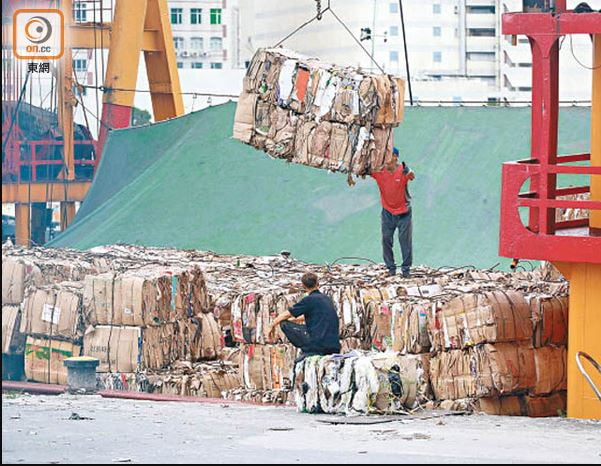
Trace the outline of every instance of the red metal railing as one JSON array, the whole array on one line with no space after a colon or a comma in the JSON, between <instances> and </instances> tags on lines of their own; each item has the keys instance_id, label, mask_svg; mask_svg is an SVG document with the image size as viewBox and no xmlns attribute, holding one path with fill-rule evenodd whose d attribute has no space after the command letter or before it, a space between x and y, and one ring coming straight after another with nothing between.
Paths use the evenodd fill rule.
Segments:
<instances>
[{"instance_id":1,"label":"red metal railing","mask_svg":"<svg viewBox=\"0 0 601 466\"><path fill-rule=\"evenodd\" d=\"M3 183L15 183L49 181L55 181L57 177L50 176L50 167L64 167L64 162L62 155L63 142L51 140L39 140L37 141L24 141L18 142L14 145L19 148L19 156L7 158L3 167L3 174L12 173L10 180L3 176ZM78 181L92 179L98 163L97 154L97 142L89 140L74 140L75 148L85 146L92 146L89 155L92 158L77 158L77 149L76 152L76 158L74 162L76 173L76 177ZM56 159L47 158L51 155L50 150L55 147L61 147L61 157ZM78 173L78 167L93 167L89 173ZM38 174L38 167L47 167L47 170L42 174Z\"/></svg>"},{"instance_id":2,"label":"red metal railing","mask_svg":"<svg viewBox=\"0 0 601 466\"><path fill-rule=\"evenodd\" d=\"M551 175L566 174L601 176L601 166L562 166L560 164L590 161L590 153L557 157L557 165L544 165L532 159L503 164L502 179L500 244L499 252L502 256L518 258L527 258L554 261L571 261L595 263L601 263L601 238L590 235L588 218L554 222L549 222L548 218L555 218L555 212L557 208L574 209L601 210L601 201L557 199L559 197L590 192L590 186L582 186L553 189L554 197L545 196L543 192L521 192L523 186L526 181ZM519 211L520 207L529 209L529 227L523 224Z\"/></svg>"}]
</instances>

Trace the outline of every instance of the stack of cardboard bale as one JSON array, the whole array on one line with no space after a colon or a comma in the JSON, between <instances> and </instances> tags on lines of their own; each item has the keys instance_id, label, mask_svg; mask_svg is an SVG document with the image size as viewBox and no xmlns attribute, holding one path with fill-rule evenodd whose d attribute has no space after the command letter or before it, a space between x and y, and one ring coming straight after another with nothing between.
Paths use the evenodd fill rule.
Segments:
<instances>
[{"instance_id":1,"label":"stack of cardboard bale","mask_svg":"<svg viewBox=\"0 0 601 466\"><path fill-rule=\"evenodd\" d=\"M224 256L211 253L117 245L87 251L3 249L3 307L3 352L12 351L27 334L32 340L30 354L44 362L37 371L29 370L29 378L50 382L64 381L62 362L67 352L56 344L83 345L84 353L101 358L99 381L104 388L200 396L217 396L219 392L232 399L272 402L292 402L295 398L300 409L336 413L382 413L438 404L469 406L490 413L548 415L565 406L565 349L567 334L567 283L548 265L535 271L510 274L460 269L415 267L412 279L383 278L383 267L340 264L326 266L304 264L285 257ZM278 329L272 336L267 332L275 317L301 299L300 277L309 270L320 275L322 291L332 297L339 313L343 354L309 359L294 367L297 352ZM33 337L52 341L51 345L33 341ZM298 389L292 398L292 385ZM21 270L14 263L26 264Z\"/></svg>"},{"instance_id":2,"label":"stack of cardboard bale","mask_svg":"<svg viewBox=\"0 0 601 466\"><path fill-rule=\"evenodd\" d=\"M565 411L567 323L568 300L565 295L548 295L515 290L473 291L457 297L435 310L430 321L433 356L431 362L431 381L436 400L457 400L469 398L475 400L478 408L486 412L498 414L526 414L534 416L554 415L559 411Z\"/></svg>"},{"instance_id":3,"label":"stack of cardboard bale","mask_svg":"<svg viewBox=\"0 0 601 466\"><path fill-rule=\"evenodd\" d=\"M402 121L404 108L404 81L396 76L368 74L359 69L325 64L317 59L306 57L282 48L258 50L252 60L244 79L243 90L238 102L233 133L235 138L265 152L273 157L318 168L362 175L381 170L392 155L393 134L392 129Z\"/></svg>"},{"instance_id":4,"label":"stack of cardboard bale","mask_svg":"<svg viewBox=\"0 0 601 466\"><path fill-rule=\"evenodd\" d=\"M123 272L87 276L85 280L84 305L88 325L84 339L84 355L100 358L99 372L133 373L140 369L160 370L179 359L194 361L205 359L215 359L222 344L217 322L210 312L210 306L202 274L198 268L181 268L149 265Z\"/></svg>"},{"instance_id":5,"label":"stack of cardboard bale","mask_svg":"<svg viewBox=\"0 0 601 466\"><path fill-rule=\"evenodd\" d=\"M2 273L2 302L3 378L18 379L24 375L31 380L48 383L66 383L66 370L61 362L67 357L79 355L82 335L81 306L82 289L77 283L89 273L97 273L99 265L80 254L68 252L59 255L54 251L33 250L23 251L16 255L9 255L9 251L3 248Z\"/></svg>"},{"instance_id":6,"label":"stack of cardboard bale","mask_svg":"<svg viewBox=\"0 0 601 466\"><path fill-rule=\"evenodd\" d=\"M556 415L558 411L565 411L567 315L567 300L565 283L544 282L533 273L513 276L472 271L431 276L432 284L399 285L396 296L383 300L372 299L367 304L372 331L372 349L386 350L381 356L371 353L308 359L297 367L295 385L298 408L309 412L350 413L394 412L403 409L412 409L431 400L449 407L459 400L461 405L496 414L521 414L533 416ZM390 379L399 381L396 393ZM348 395L337 397L337 392Z\"/></svg>"},{"instance_id":7,"label":"stack of cardboard bale","mask_svg":"<svg viewBox=\"0 0 601 466\"><path fill-rule=\"evenodd\" d=\"M271 324L278 314L288 309L298 299L298 294L291 294L286 290L278 289L261 293L257 292L245 293L233 299L231 306L231 326L233 340L240 344L241 351L240 360L240 375L244 388L250 391L269 391L290 390L292 382L290 376L289 370L296 356L296 350L287 340L279 328L271 336L269 333Z\"/></svg>"}]
</instances>

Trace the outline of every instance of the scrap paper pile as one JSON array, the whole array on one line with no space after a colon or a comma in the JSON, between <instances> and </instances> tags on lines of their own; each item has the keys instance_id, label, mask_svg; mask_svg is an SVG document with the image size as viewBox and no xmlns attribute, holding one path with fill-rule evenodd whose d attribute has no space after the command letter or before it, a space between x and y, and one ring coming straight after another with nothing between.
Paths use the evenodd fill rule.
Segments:
<instances>
[{"instance_id":1,"label":"scrap paper pile","mask_svg":"<svg viewBox=\"0 0 601 466\"><path fill-rule=\"evenodd\" d=\"M434 269L416 266L411 279L385 277L383 266L343 264L327 266L305 264L286 257L229 256L206 252L115 245L85 251L3 248L3 264L21 271L3 274L3 353L20 355L28 361L27 378L45 382L64 383L63 358L81 353L101 359L99 377L102 387L198 396L222 396L236 400L294 403L303 411L352 414L397 412L426 406L465 407L498 414L553 415L565 408L566 353L568 312L568 284L549 264L529 272L506 273L476 270L470 267ZM279 330L270 336L268 330L275 317L303 297L299 279L307 271L319 274L322 291L331 297L338 309L343 354L305 360L295 365L298 352ZM46 275L37 273L43 268L55 271ZM13 302L22 295L23 302Z\"/></svg>"},{"instance_id":2,"label":"scrap paper pile","mask_svg":"<svg viewBox=\"0 0 601 466\"><path fill-rule=\"evenodd\" d=\"M404 105L404 81L398 77L366 73L360 69L326 64L315 58L304 57L285 48L258 49L253 57L244 80L242 93L238 101L233 132L234 138L265 152L272 157L317 168L362 176L382 170L392 156L393 130L403 119Z\"/></svg>"}]
</instances>

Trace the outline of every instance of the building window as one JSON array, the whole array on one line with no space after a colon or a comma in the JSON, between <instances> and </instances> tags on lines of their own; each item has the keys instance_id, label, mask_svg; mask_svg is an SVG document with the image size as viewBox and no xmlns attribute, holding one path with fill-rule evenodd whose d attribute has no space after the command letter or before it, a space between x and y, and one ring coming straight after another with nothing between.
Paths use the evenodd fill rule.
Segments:
<instances>
[{"instance_id":1,"label":"building window","mask_svg":"<svg viewBox=\"0 0 601 466\"><path fill-rule=\"evenodd\" d=\"M213 7L210 11L210 24L214 25L218 25L222 24L222 9L214 9Z\"/></svg>"},{"instance_id":2,"label":"building window","mask_svg":"<svg viewBox=\"0 0 601 466\"><path fill-rule=\"evenodd\" d=\"M489 6L467 6L466 8L466 12L472 14L495 14L496 10L496 8L493 4Z\"/></svg>"},{"instance_id":3,"label":"building window","mask_svg":"<svg viewBox=\"0 0 601 466\"><path fill-rule=\"evenodd\" d=\"M495 62L496 60L496 53L494 52L468 52L467 55L468 60L472 61L485 62Z\"/></svg>"},{"instance_id":4,"label":"building window","mask_svg":"<svg viewBox=\"0 0 601 466\"><path fill-rule=\"evenodd\" d=\"M391 26L390 29L390 36L398 36L399 34L399 30L398 26Z\"/></svg>"},{"instance_id":5,"label":"building window","mask_svg":"<svg viewBox=\"0 0 601 466\"><path fill-rule=\"evenodd\" d=\"M399 12L398 7L398 3L394 2L395 3L390 3L389 10L391 14L395 14Z\"/></svg>"},{"instance_id":6,"label":"building window","mask_svg":"<svg viewBox=\"0 0 601 466\"><path fill-rule=\"evenodd\" d=\"M468 29L468 36L481 37L495 37L495 29L493 28L472 28Z\"/></svg>"},{"instance_id":7,"label":"building window","mask_svg":"<svg viewBox=\"0 0 601 466\"><path fill-rule=\"evenodd\" d=\"M198 24L202 24L202 9L198 8L191 8L190 13L190 20L191 24L195 25Z\"/></svg>"},{"instance_id":8,"label":"building window","mask_svg":"<svg viewBox=\"0 0 601 466\"><path fill-rule=\"evenodd\" d=\"M218 37L211 37L210 40L210 50L213 51L218 51L222 49L222 38Z\"/></svg>"},{"instance_id":9,"label":"building window","mask_svg":"<svg viewBox=\"0 0 601 466\"><path fill-rule=\"evenodd\" d=\"M201 62L195 62L191 63L191 68L196 69L202 69L203 67L203 63Z\"/></svg>"},{"instance_id":10,"label":"building window","mask_svg":"<svg viewBox=\"0 0 601 466\"><path fill-rule=\"evenodd\" d=\"M211 69L221 69L223 68L223 64L219 62L213 62L215 63L211 63Z\"/></svg>"},{"instance_id":11,"label":"building window","mask_svg":"<svg viewBox=\"0 0 601 466\"><path fill-rule=\"evenodd\" d=\"M433 14L441 14L441 4L433 4Z\"/></svg>"},{"instance_id":12,"label":"building window","mask_svg":"<svg viewBox=\"0 0 601 466\"><path fill-rule=\"evenodd\" d=\"M177 68L180 69L184 68L183 62L177 62Z\"/></svg>"},{"instance_id":13,"label":"building window","mask_svg":"<svg viewBox=\"0 0 601 466\"><path fill-rule=\"evenodd\" d=\"M442 61L442 52L436 51L437 52L433 52L433 61L437 63L443 62Z\"/></svg>"},{"instance_id":14,"label":"building window","mask_svg":"<svg viewBox=\"0 0 601 466\"><path fill-rule=\"evenodd\" d=\"M75 22L87 22L87 8L86 3L77 1L73 3L73 17Z\"/></svg>"},{"instance_id":15,"label":"building window","mask_svg":"<svg viewBox=\"0 0 601 466\"><path fill-rule=\"evenodd\" d=\"M398 51L390 51L389 56L391 62L398 62L399 60L399 55Z\"/></svg>"},{"instance_id":16,"label":"building window","mask_svg":"<svg viewBox=\"0 0 601 466\"><path fill-rule=\"evenodd\" d=\"M184 38L182 37L173 37L174 46L176 50L182 50L184 47Z\"/></svg>"},{"instance_id":17,"label":"building window","mask_svg":"<svg viewBox=\"0 0 601 466\"><path fill-rule=\"evenodd\" d=\"M76 72L86 72L88 67L87 60L88 59L73 59L73 70Z\"/></svg>"},{"instance_id":18,"label":"building window","mask_svg":"<svg viewBox=\"0 0 601 466\"><path fill-rule=\"evenodd\" d=\"M442 36L441 35L441 27L433 27L433 36L438 37Z\"/></svg>"},{"instance_id":19,"label":"building window","mask_svg":"<svg viewBox=\"0 0 601 466\"><path fill-rule=\"evenodd\" d=\"M182 24L183 18L183 9L181 8L171 8L171 24Z\"/></svg>"},{"instance_id":20,"label":"building window","mask_svg":"<svg viewBox=\"0 0 601 466\"><path fill-rule=\"evenodd\" d=\"M194 50L203 50L204 48L204 39L201 37L192 37L190 40L190 48Z\"/></svg>"}]
</instances>

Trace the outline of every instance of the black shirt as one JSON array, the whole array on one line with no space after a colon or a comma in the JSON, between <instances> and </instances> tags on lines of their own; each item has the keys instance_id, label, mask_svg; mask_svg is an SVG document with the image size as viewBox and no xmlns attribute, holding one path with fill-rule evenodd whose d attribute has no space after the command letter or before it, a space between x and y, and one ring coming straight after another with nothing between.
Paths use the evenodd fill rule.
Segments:
<instances>
[{"instance_id":1,"label":"black shirt","mask_svg":"<svg viewBox=\"0 0 601 466\"><path fill-rule=\"evenodd\" d=\"M332 351L337 353L340 351L339 322L335 306L332 300L317 289L305 297L299 302L288 310L295 317L304 316L308 333L313 343L320 346L325 350Z\"/></svg>"}]
</instances>

